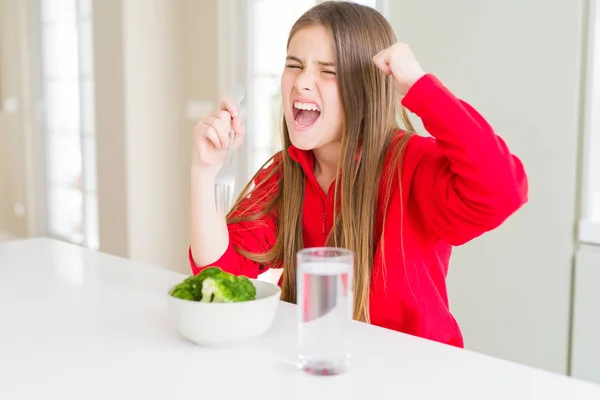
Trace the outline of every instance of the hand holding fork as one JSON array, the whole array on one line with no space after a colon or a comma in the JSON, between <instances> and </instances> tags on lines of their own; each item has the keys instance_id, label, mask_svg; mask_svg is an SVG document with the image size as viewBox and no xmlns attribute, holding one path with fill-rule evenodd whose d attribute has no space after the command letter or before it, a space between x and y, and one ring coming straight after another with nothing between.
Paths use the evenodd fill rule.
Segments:
<instances>
[{"instance_id":1,"label":"hand holding fork","mask_svg":"<svg viewBox=\"0 0 600 400\"><path fill-rule=\"evenodd\" d=\"M222 99L220 110L212 112L195 126L194 133L195 150L193 156L193 164L210 174L215 174L215 184L214 191L216 212L225 213L231 208L235 183L235 175L231 165L233 150L238 148L242 144L245 133L245 127L240 117L240 108L244 98L244 94L241 88L234 93L234 97L226 96Z\"/></svg>"}]
</instances>

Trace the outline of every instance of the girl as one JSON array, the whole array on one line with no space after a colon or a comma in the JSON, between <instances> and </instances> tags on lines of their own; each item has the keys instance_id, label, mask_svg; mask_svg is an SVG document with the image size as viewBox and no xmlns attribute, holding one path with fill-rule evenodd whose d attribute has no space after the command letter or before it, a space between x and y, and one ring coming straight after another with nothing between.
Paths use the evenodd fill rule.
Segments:
<instances>
[{"instance_id":1,"label":"girl","mask_svg":"<svg viewBox=\"0 0 600 400\"><path fill-rule=\"evenodd\" d=\"M449 310L445 279L452 249L498 226L527 201L527 179L523 166L485 120L471 106L455 97L435 76L425 73L406 44L397 43L391 26L376 10L349 2L333 1L319 4L300 17L289 34L285 69L281 78L283 116L283 151L275 155L252 179L226 217L215 212L213 184L226 155L230 126L235 130L234 149L241 145L245 130L234 101L226 96L219 111L211 114L195 127L191 182L191 242L189 257L194 275L207 266L216 265L229 272L254 277L270 268L284 268L280 283L283 301L296 302L295 255L303 247L335 246L352 250L355 256L354 319L460 347L464 344L458 325ZM431 137L415 135L404 107L421 118ZM398 129L396 117L400 105L406 130Z\"/></svg>"}]
</instances>

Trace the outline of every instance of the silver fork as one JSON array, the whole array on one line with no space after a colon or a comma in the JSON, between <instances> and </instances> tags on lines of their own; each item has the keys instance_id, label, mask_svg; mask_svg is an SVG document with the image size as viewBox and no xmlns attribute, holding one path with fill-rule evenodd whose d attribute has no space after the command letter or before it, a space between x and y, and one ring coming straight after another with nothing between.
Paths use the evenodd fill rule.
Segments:
<instances>
[{"instance_id":1,"label":"silver fork","mask_svg":"<svg viewBox=\"0 0 600 400\"><path fill-rule=\"evenodd\" d=\"M227 213L231 208L233 201L233 196L235 185L235 174L232 165L232 159L234 136L234 131L233 128L230 130L227 161L222 167L216 177L214 190L216 211L220 213ZM237 88L234 94L234 98L238 99L238 116L241 112L241 108L245 95L242 88Z\"/></svg>"}]
</instances>

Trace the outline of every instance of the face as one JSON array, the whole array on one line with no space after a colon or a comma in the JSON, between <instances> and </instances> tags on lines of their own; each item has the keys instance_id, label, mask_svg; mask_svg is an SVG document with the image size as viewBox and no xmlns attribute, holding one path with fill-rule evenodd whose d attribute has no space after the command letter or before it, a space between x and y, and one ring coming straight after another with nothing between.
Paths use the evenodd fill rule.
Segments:
<instances>
[{"instance_id":1,"label":"face","mask_svg":"<svg viewBox=\"0 0 600 400\"><path fill-rule=\"evenodd\" d=\"M336 76L334 50L331 36L324 26L312 26L301 29L294 34L289 44L285 68L281 79L282 101L285 119L292 144L296 147L303 150L312 150L334 145L339 145L343 116Z\"/></svg>"}]
</instances>

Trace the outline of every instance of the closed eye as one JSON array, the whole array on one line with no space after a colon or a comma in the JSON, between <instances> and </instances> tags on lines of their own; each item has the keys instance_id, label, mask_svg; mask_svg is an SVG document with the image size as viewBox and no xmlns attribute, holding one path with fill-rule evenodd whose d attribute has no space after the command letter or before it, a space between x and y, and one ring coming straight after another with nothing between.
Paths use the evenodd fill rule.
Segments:
<instances>
[{"instance_id":1,"label":"closed eye","mask_svg":"<svg viewBox=\"0 0 600 400\"><path fill-rule=\"evenodd\" d=\"M299 69L303 68L301 66L297 65L291 65L289 64L285 66L288 68Z\"/></svg>"},{"instance_id":2,"label":"closed eye","mask_svg":"<svg viewBox=\"0 0 600 400\"><path fill-rule=\"evenodd\" d=\"M325 70L321 72L323 72L323 73L332 75L336 75L336 72L335 71Z\"/></svg>"}]
</instances>

